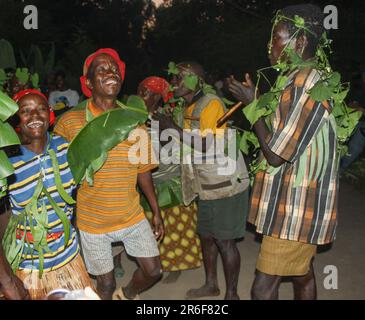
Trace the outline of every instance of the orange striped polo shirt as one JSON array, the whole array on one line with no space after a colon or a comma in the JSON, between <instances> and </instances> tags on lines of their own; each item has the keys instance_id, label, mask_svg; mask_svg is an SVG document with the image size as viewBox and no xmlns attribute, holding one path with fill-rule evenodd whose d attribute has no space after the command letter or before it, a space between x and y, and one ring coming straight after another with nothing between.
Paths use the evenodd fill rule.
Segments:
<instances>
[{"instance_id":1,"label":"orange striped polo shirt","mask_svg":"<svg viewBox=\"0 0 365 320\"><path fill-rule=\"evenodd\" d=\"M141 221L145 216L142 208L140 204L140 196L136 189L137 181L137 175L151 170L158 166L150 161L153 156L150 139L144 127L139 127L143 132L146 132L145 139L139 139L137 128L130 133L130 138L136 137L136 140L129 141L125 140L109 151L107 159L101 169L94 174L94 185L90 187L85 180L78 189L77 198L77 225L80 230L90 233L97 234L110 232L122 229L133 225ZM54 131L68 140L71 141L75 136L86 124L86 110L79 110L71 111L63 115L57 124ZM128 152L132 146L138 149L148 153L148 162L144 164L134 162L132 163L128 157ZM87 106L94 116L101 114L101 110L89 102ZM139 156L139 152L136 152L136 156Z\"/></svg>"}]
</instances>

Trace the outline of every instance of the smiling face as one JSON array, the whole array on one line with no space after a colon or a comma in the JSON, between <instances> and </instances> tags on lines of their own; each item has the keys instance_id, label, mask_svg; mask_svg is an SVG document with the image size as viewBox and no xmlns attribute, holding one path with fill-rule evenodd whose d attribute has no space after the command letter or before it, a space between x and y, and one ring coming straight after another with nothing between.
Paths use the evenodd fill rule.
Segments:
<instances>
[{"instance_id":1,"label":"smiling face","mask_svg":"<svg viewBox=\"0 0 365 320\"><path fill-rule=\"evenodd\" d=\"M115 61L110 55L105 54L101 54L93 60L90 68L92 68L91 77L87 79L86 84L91 91L94 97L99 97L116 98L120 91L122 83L120 72L118 65Z\"/></svg>"},{"instance_id":2,"label":"smiling face","mask_svg":"<svg viewBox=\"0 0 365 320\"><path fill-rule=\"evenodd\" d=\"M28 140L45 139L46 135L49 125L49 107L47 102L41 97L35 94L28 94L20 99L18 102L19 109L18 111L19 121L19 126L21 130L21 135Z\"/></svg>"}]
</instances>

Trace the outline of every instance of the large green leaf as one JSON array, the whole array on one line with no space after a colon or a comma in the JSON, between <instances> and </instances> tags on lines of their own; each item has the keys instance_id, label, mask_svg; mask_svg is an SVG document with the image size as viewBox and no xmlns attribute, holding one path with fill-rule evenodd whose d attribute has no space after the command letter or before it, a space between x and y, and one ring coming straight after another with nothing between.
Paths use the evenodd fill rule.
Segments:
<instances>
[{"instance_id":1,"label":"large green leaf","mask_svg":"<svg viewBox=\"0 0 365 320\"><path fill-rule=\"evenodd\" d=\"M20 83L24 84L28 83L30 75L28 68L17 68L16 71L16 77Z\"/></svg>"},{"instance_id":2,"label":"large green leaf","mask_svg":"<svg viewBox=\"0 0 365 320\"><path fill-rule=\"evenodd\" d=\"M70 144L68 152L68 161L76 183L79 183L83 178L87 169L93 161L100 158L102 154L108 151L127 138L131 130L137 126L144 123L147 119L148 113L142 99L132 95L127 102L128 106L124 106L123 109L115 109L105 112L88 123L75 137Z\"/></svg>"},{"instance_id":3,"label":"large green leaf","mask_svg":"<svg viewBox=\"0 0 365 320\"><path fill-rule=\"evenodd\" d=\"M65 190L63 186L60 174L59 167L59 166L55 152L53 149L49 149L49 151L48 152L52 162L52 165L54 173L54 177L57 189L57 191L63 200L67 203L71 205L76 203L74 199L70 196L68 194Z\"/></svg>"},{"instance_id":4,"label":"large green leaf","mask_svg":"<svg viewBox=\"0 0 365 320\"><path fill-rule=\"evenodd\" d=\"M10 68L15 69L16 67L16 61L13 48L10 42L4 39L0 39L0 68L7 69L5 68Z\"/></svg>"},{"instance_id":5,"label":"large green leaf","mask_svg":"<svg viewBox=\"0 0 365 320\"><path fill-rule=\"evenodd\" d=\"M257 105L258 110L259 109L268 106L275 98L275 93L271 92L267 92L259 97Z\"/></svg>"},{"instance_id":6,"label":"large green leaf","mask_svg":"<svg viewBox=\"0 0 365 320\"><path fill-rule=\"evenodd\" d=\"M16 113L18 109L18 105L7 95L4 93L0 91L0 120L4 122L11 116Z\"/></svg>"},{"instance_id":7,"label":"large green leaf","mask_svg":"<svg viewBox=\"0 0 365 320\"><path fill-rule=\"evenodd\" d=\"M185 75L183 80L184 84L184 86L188 89L193 91L196 90L198 84L198 80L199 81L197 76L193 74L188 74L186 75Z\"/></svg>"},{"instance_id":8,"label":"large green leaf","mask_svg":"<svg viewBox=\"0 0 365 320\"><path fill-rule=\"evenodd\" d=\"M19 144L20 144L20 141L18 136L12 127L7 123L0 121L0 148L1 148L12 145Z\"/></svg>"},{"instance_id":9,"label":"large green leaf","mask_svg":"<svg viewBox=\"0 0 365 320\"><path fill-rule=\"evenodd\" d=\"M333 96L333 92L332 91L329 87L327 83L324 81L318 81L313 87L310 91L310 95L313 100L321 102L329 99Z\"/></svg>"},{"instance_id":10,"label":"large green leaf","mask_svg":"<svg viewBox=\"0 0 365 320\"><path fill-rule=\"evenodd\" d=\"M179 205L183 204L182 194L181 187L181 182L179 177L175 178L161 182L155 185L155 191L157 196L158 204L161 209L165 209L173 207ZM145 211L152 211L147 199L145 197L142 192L140 192L141 196L140 201L141 205Z\"/></svg>"},{"instance_id":11,"label":"large green leaf","mask_svg":"<svg viewBox=\"0 0 365 320\"><path fill-rule=\"evenodd\" d=\"M265 108L257 109L257 105L258 101L256 98L253 102L246 106L243 110L243 112L247 119L250 123L252 125L254 125L256 121L267 113L267 111Z\"/></svg>"},{"instance_id":12,"label":"large green leaf","mask_svg":"<svg viewBox=\"0 0 365 320\"><path fill-rule=\"evenodd\" d=\"M57 204L45 187L43 187L43 191L58 217L61 221L64 229L64 245L66 249L69 240L70 232L70 227L71 225L69 220L66 214Z\"/></svg>"},{"instance_id":13,"label":"large green leaf","mask_svg":"<svg viewBox=\"0 0 365 320\"><path fill-rule=\"evenodd\" d=\"M0 150L0 179L3 179L13 174L14 170L13 166L8 159L7 156L3 150Z\"/></svg>"}]
</instances>

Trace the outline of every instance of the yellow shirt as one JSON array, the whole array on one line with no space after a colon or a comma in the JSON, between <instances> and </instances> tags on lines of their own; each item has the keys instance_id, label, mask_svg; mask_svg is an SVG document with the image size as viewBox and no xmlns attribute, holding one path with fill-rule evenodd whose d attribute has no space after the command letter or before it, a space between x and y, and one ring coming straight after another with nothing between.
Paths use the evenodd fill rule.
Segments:
<instances>
[{"instance_id":1,"label":"yellow shirt","mask_svg":"<svg viewBox=\"0 0 365 320\"><path fill-rule=\"evenodd\" d=\"M212 130L215 135L217 128L217 121L225 114L224 108L221 102L217 99L212 99L209 103L203 110L200 115L200 129L202 133L208 129ZM196 103L194 103L188 107L185 111L184 129L191 129L191 120ZM226 124L223 124L219 129L226 129Z\"/></svg>"},{"instance_id":2,"label":"yellow shirt","mask_svg":"<svg viewBox=\"0 0 365 320\"><path fill-rule=\"evenodd\" d=\"M101 169L94 174L94 185L90 187L85 180L78 190L77 197L77 225L80 230L90 233L98 234L111 232L134 225L144 219L144 213L140 203L140 197L136 187L138 174L149 171L158 166L150 162L146 164L134 163L130 162L128 156L128 152L132 146L136 147L135 142L125 140L109 151L107 159ZM58 134L64 137L69 141L83 128L86 123L86 110L76 110L66 113L58 122L54 131ZM153 159L151 152L151 144L149 136L144 127L138 127L146 132L147 139L141 139L139 145L139 150L148 150L148 159ZM88 102L88 107L94 116L100 114L100 110ZM136 131L135 129L129 136L133 136Z\"/></svg>"}]
</instances>

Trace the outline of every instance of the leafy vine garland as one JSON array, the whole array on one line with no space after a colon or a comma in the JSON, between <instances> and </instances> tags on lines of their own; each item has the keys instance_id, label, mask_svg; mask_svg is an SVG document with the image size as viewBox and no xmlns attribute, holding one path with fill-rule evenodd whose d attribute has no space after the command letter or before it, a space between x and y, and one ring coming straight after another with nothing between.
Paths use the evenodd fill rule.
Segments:
<instances>
[{"instance_id":1,"label":"leafy vine garland","mask_svg":"<svg viewBox=\"0 0 365 320\"><path fill-rule=\"evenodd\" d=\"M327 56L326 51L332 52L330 45L332 40L328 39L326 32L323 33L319 42L314 58L305 61L289 46L292 40L296 38L300 33L312 33L306 26L305 21L302 17L296 16L292 19L283 15L279 10L274 18L271 35L270 44L272 43L273 31L275 27L279 22L285 20L290 21L295 25L296 30L291 37L283 51L276 65L258 70L257 75L256 92L262 78L269 82L271 89L266 93L258 97L251 103L244 108L243 112L252 126L259 118L263 117L268 125L271 115L275 112L279 104L280 97L287 83L289 74L295 70L300 70L306 68L313 68L319 71L320 75L320 80L312 87L308 93L313 100L321 102L327 100L331 101L333 105L332 114L335 121L335 129L338 141L337 148L337 156L340 157L347 153L347 147L345 143L351 135L358 121L361 116L361 112L356 111L346 106L345 99L349 90L349 83L341 83L341 77L339 73L332 70ZM258 171L268 169L268 164L264 161L258 162L257 158L259 150L259 143L255 134L251 131L244 131L241 136L240 145L240 149L247 155L253 149L255 159L250 166L250 172L253 177ZM272 68L280 72L273 86L262 71ZM274 168L270 168L272 173L278 172ZM326 143L322 148L327 148ZM282 58L287 56L287 60Z\"/></svg>"}]
</instances>

